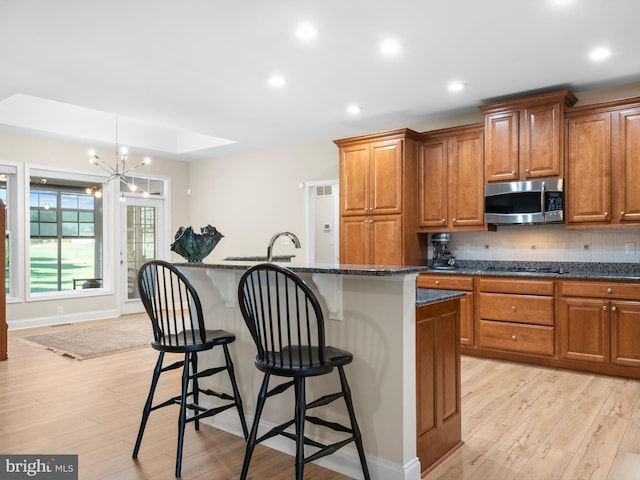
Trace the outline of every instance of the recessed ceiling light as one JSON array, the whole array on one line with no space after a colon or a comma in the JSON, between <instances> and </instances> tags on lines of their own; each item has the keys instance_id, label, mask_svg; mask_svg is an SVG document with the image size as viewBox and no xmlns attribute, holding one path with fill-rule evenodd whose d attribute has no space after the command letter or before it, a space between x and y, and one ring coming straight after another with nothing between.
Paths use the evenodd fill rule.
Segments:
<instances>
[{"instance_id":1,"label":"recessed ceiling light","mask_svg":"<svg viewBox=\"0 0 640 480\"><path fill-rule=\"evenodd\" d=\"M601 48L597 48L590 52L589 56L591 60L596 61L603 60L609 57L611 53L609 49L603 47Z\"/></svg>"},{"instance_id":2,"label":"recessed ceiling light","mask_svg":"<svg viewBox=\"0 0 640 480\"><path fill-rule=\"evenodd\" d=\"M401 46L398 40L389 38L383 41L380 46L380 51L383 55L390 56L398 55L401 49Z\"/></svg>"},{"instance_id":3,"label":"recessed ceiling light","mask_svg":"<svg viewBox=\"0 0 640 480\"><path fill-rule=\"evenodd\" d=\"M350 114L354 115L360 113L360 111L363 109L358 105L351 105L347 108L347 112Z\"/></svg>"},{"instance_id":4,"label":"recessed ceiling light","mask_svg":"<svg viewBox=\"0 0 640 480\"><path fill-rule=\"evenodd\" d=\"M286 83L286 80L280 75L272 75L268 80L269 85L275 88L279 88L283 87Z\"/></svg>"},{"instance_id":5,"label":"recessed ceiling light","mask_svg":"<svg viewBox=\"0 0 640 480\"><path fill-rule=\"evenodd\" d=\"M464 83L456 81L452 82L448 85L448 90L452 92L460 91L460 90L464 89L465 86Z\"/></svg>"},{"instance_id":6,"label":"recessed ceiling light","mask_svg":"<svg viewBox=\"0 0 640 480\"><path fill-rule=\"evenodd\" d=\"M296 35L299 39L307 41L313 39L317 36L318 32L315 26L310 23L301 23L296 30Z\"/></svg>"}]
</instances>

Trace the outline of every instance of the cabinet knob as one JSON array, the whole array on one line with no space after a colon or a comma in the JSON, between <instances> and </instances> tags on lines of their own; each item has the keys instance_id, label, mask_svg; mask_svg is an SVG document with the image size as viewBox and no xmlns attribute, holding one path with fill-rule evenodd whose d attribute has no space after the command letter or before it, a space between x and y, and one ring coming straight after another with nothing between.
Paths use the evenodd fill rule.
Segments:
<instances>
[{"instance_id":1,"label":"cabinet knob","mask_svg":"<svg viewBox=\"0 0 640 480\"><path fill-rule=\"evenodd\" d=\"M516 340L517 338L515 334L511 336L512 340Z\"/></svg>"},{"instance_id":2,"label":"cabinet knob","mask_svg":"<svg viewBox=\"0 0 640 480\"><path fill-rule=\"evenodd\" d=\"M526 175L529 175L530 173L530 169L526 168L525 171Z\"/></svg>"},{"instance_id":3,"label":"cabinet knob","mask_svg":"<svg viewBox=\"0 0 640 480\"><path fill-rule=\"evenodd\" d=\"M611 309L611 311L615 312L617 311L617 307L615 306L614 305Z\"/></svg>"},{"instance_id":4,"label":"cabinet knob","mask_svg":"<svg viewBox=\"0 0 640 480\"><path fill-rule=\"evenodd\" d=\"M624 217L625 216L625 212L623 211L621 211L620 214L621 217Z\"/></svg>"},{"instance_id":5,"label":"cabinet knob","mask_svg":"<svg viewBox=\"0 0 640 480\"><path fill-rule=\"evenodd\" d=\"M603 305L602 308L603 311L607 311L608 309L606 305Z\"/></svg>"},{"instance_id":6,"label":"cabinet knob","mask_svg":"<svg viewBox=\"0 0 640 480\"><path fill-rule=\"evenodd\" d=\"M436 285L440 285L440 281L438 280L436 280L435 283Z\"/></svg>"},{"instance_id":7,"label":"cabinet knob","mask_svg":"<svg viewBox=\"0 0 640 480\"><path fill-rule=\"evenodd\" d=\"M512 175L516 175L518 173L514 170L510 173L512 173Z\"/></svg>"},{"instance_id":8,"label":"cabinet knob","mask_svg":"<svg viewBox=\"0 0 640 480\"><path fill-rule=\"evenodd\" d=\"M455 223L457 220L456 218L453 218L452 221L453 222Z\"/></svg>"},{"instance_id":9,"label":"cabinet knob","mask_svg":"<svg viewBox=\"0 0 640 480\"><path fill-rule=\"evenodd\" d=\"M442 218L441 221L442 224L445 224L446 223L446 219L444 218Z\"/></svg>"},{"instance_id":10,"label":"cabinet knob","mask_svg":"<svg viewBox=\"0 0 640 480\"><path fill-rule=\"evenodd\" d=\"M609 216L609 212L607 211L604 212L604 217L608 217Z\"/></svg>"},{"instance_id":11,"label":"cabinet knob","mask_svg":"<svg viewBox=\"0 0 640 480\"><path fill-rule=\"evenodd\" d=\"M516 311L516 306L515 305L511 307L512 311Z\"/></svg>"},{"instance_id":12,"label":"cabinet knob","mask_svg":"<svg viewBox=\"0 0 640 480\"><path fill-rule=\"evenodd\" d=\"M611 294L612 292L612 288L607 288L607 293Z\"/></svg>"}]
</instances>

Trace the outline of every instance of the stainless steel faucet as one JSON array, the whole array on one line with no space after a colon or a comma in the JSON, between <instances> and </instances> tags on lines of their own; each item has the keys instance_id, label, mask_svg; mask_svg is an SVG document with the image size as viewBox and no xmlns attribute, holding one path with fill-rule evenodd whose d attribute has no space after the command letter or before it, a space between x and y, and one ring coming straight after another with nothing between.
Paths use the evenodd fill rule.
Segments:
<instances>
[{"instance_id":1,"label":"stainless steel faucet","mask_svg":"<svg viewBox=\"0 0 640 480\"><path fill-rule=\"evenodd\" d=\"M290 238L296 248L301 248L301 244L297 236L290 232L279 232L274 235L270 240L267 249L267 261L271 263L273 256L273 247L277 239L281 236L286 236Z\"/></svg>"}]
</instances>

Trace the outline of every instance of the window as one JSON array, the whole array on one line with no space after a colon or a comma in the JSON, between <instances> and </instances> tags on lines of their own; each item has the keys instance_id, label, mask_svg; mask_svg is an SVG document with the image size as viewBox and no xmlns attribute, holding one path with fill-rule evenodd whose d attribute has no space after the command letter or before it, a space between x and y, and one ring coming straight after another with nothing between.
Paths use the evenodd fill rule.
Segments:
<instances>
[{"instance_id":1,"label":"window","mask_svg":"<svg viewBox=\"0 0 640 480\"><path fill-rule=\"evenodd\" d=\"M101 195L95 196L96 191L102 192L100 183L96 186L95 179L88 177L84 180L77 175L64 174L64 178L56 178L51 172L41 171L31 171L29 202L30 236L29 247L30 293L35 294L68 291L91 288L100 288L103 284L103 203Z\"/></svg>"},{"instance_id":2,"label":"window","mask_svg":"<svg viewBox=\"0 0 640 480\"><path fill-rule=\"evenodd\" d=\"M5 206L5 289L6 295L14 297L18 295L16 288L19 283L16 277L18 273L14 267L17 254L17 243L14 234L17 230L16 222L18 218L17 207L17 167L9 165L0 165L0 198Z\"/></svg>"}]
</instances>

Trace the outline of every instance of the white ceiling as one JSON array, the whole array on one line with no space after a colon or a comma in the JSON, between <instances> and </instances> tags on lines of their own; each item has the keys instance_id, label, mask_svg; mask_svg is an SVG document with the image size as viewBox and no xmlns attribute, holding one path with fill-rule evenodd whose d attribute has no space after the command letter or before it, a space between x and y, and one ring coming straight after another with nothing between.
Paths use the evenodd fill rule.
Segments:
<instances>
[{"instance_id":1,"label":"white ceiling","mask_svg":"<svg viewBox=\"0 0 640 480\"><path fill-rule=\"evenodd\" d=\"M352 136L413 125L430 118L468 111L503 97L527 92L567 88L578 91L640 81L640 0L500 0L397 0L379 3L368 0L183 0L0 0L0 122L6 129L80 138L87 142L113 141L115 114L120 118L120 129L127 124L145 125L145 140L127 139L127 143L172 158L187 160L211 157L270 146ZM294 34L301 21L313 22L319 31L314 41L302 42ZM379 43L388 36L399 40L401 53L392 59L379 54ZM103 116L103 134L84 131L79 125L89 125L82 113ZM613 55L597 64L588 58L590 50L606 45ZM288 83L278 90L266 83L274 72L283 75ZM456 94L447 91L447 85L457 79L467 87ZM211 148L211 136L236 142ZM350 104L359 104L363 110L355 117L345 111ZM64 117L61 112L78 110L80 117ZM30 108L14 104L25 99ZM57 128L46 127L46 118Z\"/></svg>"}]
</instances>

